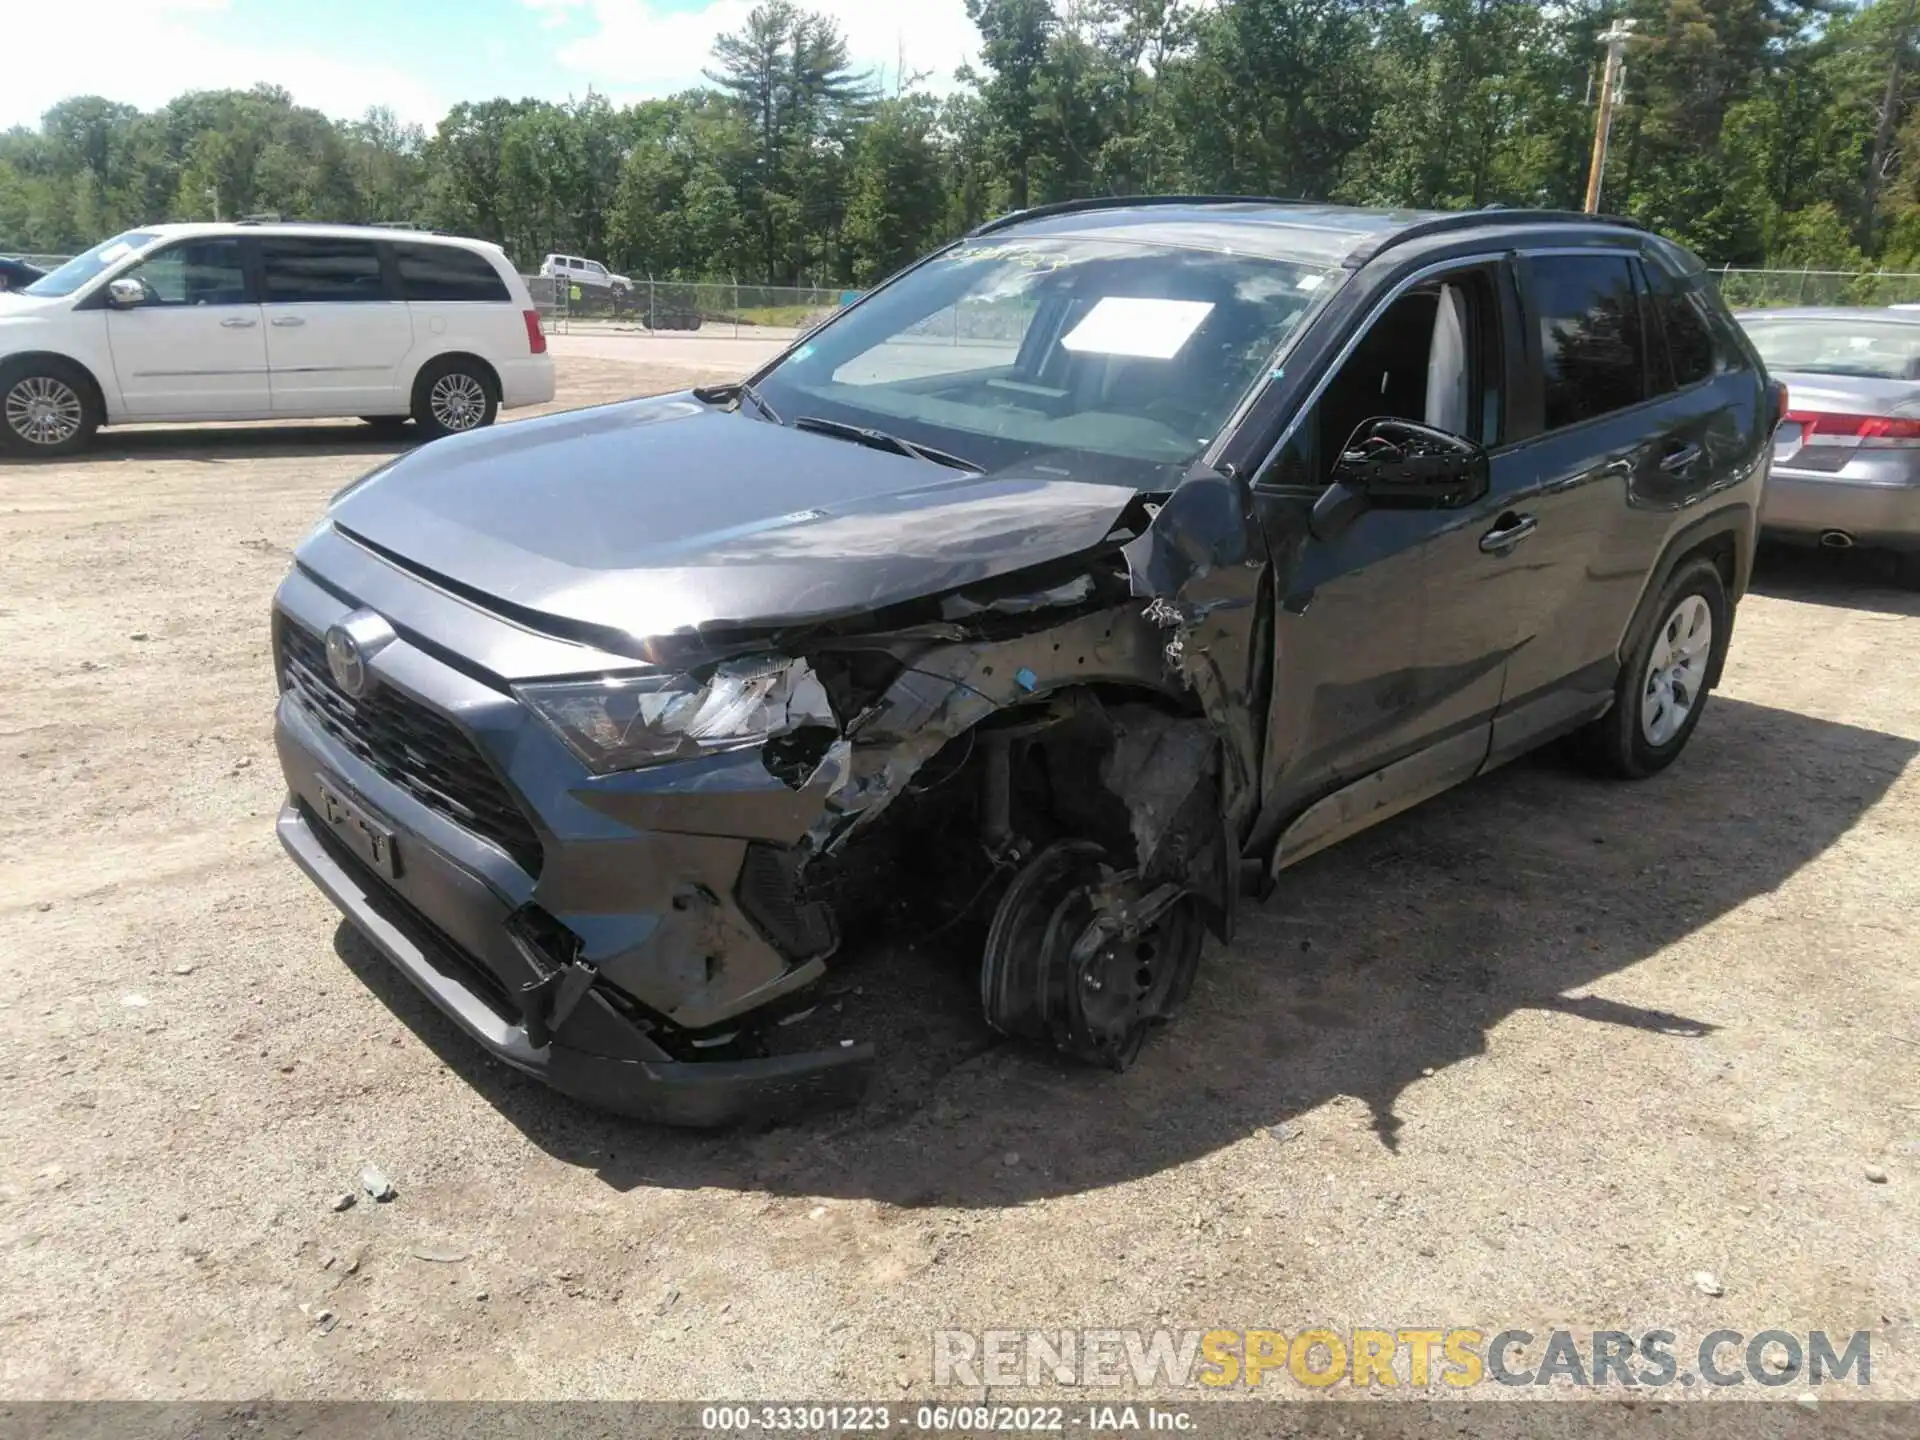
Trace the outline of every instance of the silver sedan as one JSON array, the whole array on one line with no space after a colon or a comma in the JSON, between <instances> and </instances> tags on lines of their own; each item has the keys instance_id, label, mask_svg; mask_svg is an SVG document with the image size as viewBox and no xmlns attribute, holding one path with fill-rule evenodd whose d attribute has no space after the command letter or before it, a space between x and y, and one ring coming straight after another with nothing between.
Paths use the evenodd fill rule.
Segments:
<instances>
[{"instance_id":1,"label":"silver sedan","mask_svg":"<svg viewBox=\"0 0 1920 1440\"><path fill-rule=\"evenodd\" d=\"M1903 581L1920 585L1920 309L1808 308L1742 312L1737 316L1773 377L1787 386L1787 418L1777 430L1772 468L1763 503L1762 529L1776 538L1839 548L1863 545L1895 551Z\"/></svg>"}]
</instances>

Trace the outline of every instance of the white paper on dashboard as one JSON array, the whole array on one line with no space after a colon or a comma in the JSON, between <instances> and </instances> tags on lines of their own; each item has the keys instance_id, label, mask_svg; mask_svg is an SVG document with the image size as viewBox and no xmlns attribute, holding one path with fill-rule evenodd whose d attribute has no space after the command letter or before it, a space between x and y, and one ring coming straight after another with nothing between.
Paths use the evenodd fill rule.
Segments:
<instances>
[{"instance_id":1,"label":"white paper on dashboard","mask_svg":"<svg viewBox=\"0 0 1920 1440\"><path fill-rule=\"evenodd\" d=\"M1209 302L1111 296L1100 299L1085 317L1060 343L1068 351L1165 360L1174 358L1215 307Z\"/></svg>"}]
</instances>

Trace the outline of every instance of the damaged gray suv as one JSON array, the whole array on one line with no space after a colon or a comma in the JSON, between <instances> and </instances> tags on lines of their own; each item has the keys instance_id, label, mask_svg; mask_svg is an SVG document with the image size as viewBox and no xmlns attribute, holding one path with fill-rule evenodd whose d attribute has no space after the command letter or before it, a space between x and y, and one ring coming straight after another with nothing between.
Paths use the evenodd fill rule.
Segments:
<instances>
[{"instance_id":1,"label":"damaged gray suv","mask_svg":"<svg viewBox=\"0 0 1920 1440\"><path fill-rule=\"evenodd\" d=\"M937 873L956 897L909 919L974 925L981 1003L992 1027L1100 1066L1124 1067L1189 991L1206 933L1230 942L1237 903L1313 852L1559 736L1616 776L1649 776L1683 749L1719 676L1750 560L1780 395L1689 254L1624 222L1548 212L1386 213L1260 200L1181 198L1067 203L990 223L881 285L743 383L565 413L425 445L350 485L304 542L274 604L278 746L290 793L278 831L292 857L394 965L494 1056L606 1109L681 1124L773 1117L858 1094L875 1054L860 1038L797 1043L831 959L869 899Z\"/></svg>"}]
</instances>

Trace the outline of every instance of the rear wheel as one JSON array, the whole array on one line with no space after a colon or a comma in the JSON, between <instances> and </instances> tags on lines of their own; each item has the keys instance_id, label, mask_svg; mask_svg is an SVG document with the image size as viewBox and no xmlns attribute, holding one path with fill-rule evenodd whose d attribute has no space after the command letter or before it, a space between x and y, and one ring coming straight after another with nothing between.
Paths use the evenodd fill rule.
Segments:
<instances>
[{"instance_id":1,"label":"rear wheel","mask_svg":"<svg viewBox=\"0 0 1920 1440\"><path fill-rule=\"evenodd\" d=\"M85 447L103 419L92 386L80 368L56 359L22 361L0 368L0 446L16 454L47 458L74 453Z\"/></svg>"},{"instance_id":2,"label":"rear wheel","mask_svg":"<svg viewBox=\"0 0 1920 1440\"><path fill-rule=\"evenodd\" d=\"M1713 562L1702 558L1685 563L1664 588L1654 607L1660 620L1640 641L1621 669L1612 709L1575 735L1575 749L1597 772L1621 778L1645 778L1663 769L1679 756L1700 720L1706 704L1708 677L1717 672L1729 639L1732 615L1723 579Z\"/></svg>"},{"instance_id":3,"label":"rear wheel","mask_svg":"<svg viewBox=\"0 0 1920 1440\"><path fill-rule=\"evenodd\" d=\"M422 371L415 385L412 415L425 439L468 432L492 424L497 414L499 399L493 376L477 362L460 357L451 357L430 363Z\"/></svg>"}]
</instances>

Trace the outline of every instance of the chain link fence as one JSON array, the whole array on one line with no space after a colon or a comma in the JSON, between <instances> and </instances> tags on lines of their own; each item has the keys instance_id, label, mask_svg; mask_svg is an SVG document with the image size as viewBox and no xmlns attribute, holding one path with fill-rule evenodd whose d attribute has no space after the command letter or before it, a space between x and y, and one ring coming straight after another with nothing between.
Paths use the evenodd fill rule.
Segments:
<instances>
[{"instance_id":1,"label":"chain link fence","mask_svg":"<svg viewBox=\"0 0 1920 1440\"><path fill-rule=\"evenodd\" d=\"M1728 307L1735 310L1803 306L1851 306L1882 307L1896 304L1920 303L1920 272L1745 269L1720 267L1711 272Z\"/></svg>"},{"instance_id":2,"label":"chain link fence","mask_svg":"<svg viewBox=\"0 0 1920 1440\"><path fill-rule=\"evenodd\" d=\"M602 288L539 275L523 276L546 324L558 333L627 329L657 334L698 333L703 335L776 338L812 327L855 296L856 292L832 287L787 287L715 282L685 282L636 279L628 286ZM1920 302L1920 272L1742 268L1723 266L1710 271L1728 307L1738 310L1800 306L1884 306ZM0 243L0 255L50 270L65 262L69 256L17 251ZM992 321L992 317L942 315L961 331Z\"/></svg>"},{"instance_id":3,"label":"chain link fence","mask_svg":"<svg viewBox=\"0 0 1920 1440\"><path fill-rule=\"evenodd\" d=\"M631 330L657 334L698 333L704 336L773 337L795 334L819 323L856 294L839 288L762 286L722 282L683 282L636 279L628 286L597 286L537 275L523 277L547 327L558 333Z\"/></svg>"}]
</instances>

